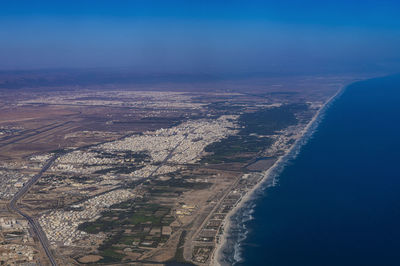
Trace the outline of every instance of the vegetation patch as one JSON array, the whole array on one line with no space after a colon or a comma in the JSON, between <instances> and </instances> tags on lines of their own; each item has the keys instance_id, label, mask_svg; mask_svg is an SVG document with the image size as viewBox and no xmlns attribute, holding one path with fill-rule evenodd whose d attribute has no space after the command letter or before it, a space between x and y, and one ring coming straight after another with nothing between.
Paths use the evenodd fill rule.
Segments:
<instances>
[{"instance_id":1,"label":"vegetation patch","mask_svg":"<svg viewBox=\"0 0 400 266\"><path fill-rule=\"evenodd\" d=\"M307 110L309 106L306 104L289 104L278 107L263 109L255 112L242 114L239 119L239 124L241 128L238 134L234 136L230 136L218 142L212 143L205 148L205 151L210 153L210 155L204 157L201 161L203 163L217 164L222 163L244 163L254 158L254 154L262 151L269 147L272 143L272 139L268 135L276 134L277 132L297 123L296 113Z\"/></svg>"},{"instance_id":2,"label":"vegetation patch","mask_svg":"<svg viewBox=\"0 0 400 266\"><path fill-rule=\"evenodd\" d=\"M174 219L170 214L171 208L157 204L148 203L144 200L131 200L116 204L110 207L110 209L102 213L100 218L92 222L85 222L77 228L90 234L96 234L100 232L108 232L110 235L99 248L99 254L102 258L98 263L117 263L122 261L125 256L123 250L129 248L136 252L143 252L142 248L153 248L168 240L168 236L161 235L161 230L162 226L169 226Z\"/></svg>"}]
</instances>

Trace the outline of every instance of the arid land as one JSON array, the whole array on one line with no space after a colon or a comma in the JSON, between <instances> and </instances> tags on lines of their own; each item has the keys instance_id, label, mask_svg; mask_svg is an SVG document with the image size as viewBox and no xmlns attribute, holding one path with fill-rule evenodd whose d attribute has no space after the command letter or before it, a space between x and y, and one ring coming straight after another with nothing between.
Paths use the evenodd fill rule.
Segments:
<instances>
[{"instance_id":1,"label":"arid land","mask_svg":"<svg viewBox=\"0 0 400 266\"><path fill-rule=\"evenodd\" d=\"M242 80L193 84L180 83L176 85L163 83L156 86L118 85L88 85L71 88L65 85L0 90L0 252L1 262L8 264L30 262L50 265L48 256L43 245L47 245L57 265L105 264L110 265L133 264L146 265L178 262L199 265L209 265L221 237L223 222L227 215L262 178L262 172L271 167L301 136L303 130L327 100L346 84L353 81L353 77L298 77L294 78L257 79L250 83ZM28 189L16 201L16 208L31 218L46 238L43 244L27 218L20 215L10 203L23 188ZM39 173L40 177L31 186L28 182Z\"/></svg>"}]
</instances>

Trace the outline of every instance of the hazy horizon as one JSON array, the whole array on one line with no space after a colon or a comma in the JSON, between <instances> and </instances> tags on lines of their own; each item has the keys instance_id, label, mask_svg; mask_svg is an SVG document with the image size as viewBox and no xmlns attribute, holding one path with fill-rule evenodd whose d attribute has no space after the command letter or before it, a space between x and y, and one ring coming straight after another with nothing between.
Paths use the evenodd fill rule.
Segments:
<instances>
[{"instance_id":1,"label":"hazy horizon","mask_svg":"<svg viewBox=\"0 0 400 266\"><path fill-rule=\"evenodd\" d=\"M156 73L161 72L247 73L262 72L280 73L301 71L305 73L366 72L395 72L400 70L400 21L397 17L400 6L396 1L316 1L307 0L276 3L269 1L192 1L34 1L19 1L3 3L0 12L0 31L2 38L0 45L0 70L107 68L126 68L136 71Z\"/></svg>"}]
</instances>

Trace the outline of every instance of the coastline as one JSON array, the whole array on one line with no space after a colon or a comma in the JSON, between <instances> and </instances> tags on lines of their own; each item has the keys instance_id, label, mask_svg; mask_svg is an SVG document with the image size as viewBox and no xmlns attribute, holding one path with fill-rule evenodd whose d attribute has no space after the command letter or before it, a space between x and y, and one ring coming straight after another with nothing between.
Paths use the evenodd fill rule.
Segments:
<instances>
[{"instance_id":1,"label":"coastline","mask_svg":"<svg viewBox=\"0 0 400 266\"><path fill-rule=\"evenodd\" d=\"M269 179L274 178L279 174L289 160L295 158L300 151L300 148L306 143L316 130L325 112L335 100L343 94L347 87L347 85L341 87L334 95L330 97L316 113L310 121L304 128L301 135L287 151L284 155L283 155L268 169L264 171L262 179L242 197L239 202L228 214L224 219L222 227L223 227L223 232L217 244L211 259L211 265L224 265L221 254L222 254L222 248L227 244L227 237L231 228L231 218L248 203L253 200L256 193L266 184Z\"/></svg>"}]
</instances>

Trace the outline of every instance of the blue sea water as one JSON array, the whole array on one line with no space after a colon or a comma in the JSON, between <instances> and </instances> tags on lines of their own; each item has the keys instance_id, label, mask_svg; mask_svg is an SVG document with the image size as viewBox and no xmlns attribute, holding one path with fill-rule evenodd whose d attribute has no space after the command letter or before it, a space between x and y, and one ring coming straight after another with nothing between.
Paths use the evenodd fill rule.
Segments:
<instances>
[{"instance_id":1,"label":"blue sea water","mask_svg":"<svg viewBox=\"0 0 400 266\"><path fill-rule=\"evenodd\" d=\"M358 82L349 86L328 109L312 138L304 145L296 158L289 162L278 178L278 185L267 189L243 212L251 213L252 219L245 219L239 227L248 233L240 242L240 252L236 252L236 258L241 260L234 265L269 265L273 266L290 265L320 266L329 265L400 265L400 75L387 77Z\"/></svg>"}]
</instances>

